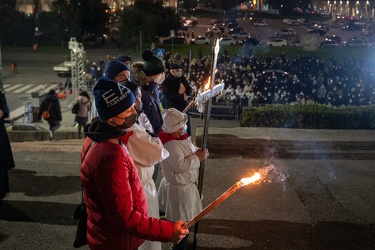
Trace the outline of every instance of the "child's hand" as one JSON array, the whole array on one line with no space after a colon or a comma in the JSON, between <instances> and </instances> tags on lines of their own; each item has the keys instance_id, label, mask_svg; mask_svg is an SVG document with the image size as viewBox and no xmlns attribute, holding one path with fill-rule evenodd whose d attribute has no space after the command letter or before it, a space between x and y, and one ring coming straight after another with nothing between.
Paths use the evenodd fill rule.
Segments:
<instances>
[{"instance_id":1,"label":"child's hand","mask_svg":"<svg viewBox=\"0 0 375 250\"><path fill-rule=\"evenodd\" d=\"M209 154L208 149L202 150L203 149L198 149L195 153L199 159L201 161L202 161L208 158Z\"/></svg>"}]
</instances>

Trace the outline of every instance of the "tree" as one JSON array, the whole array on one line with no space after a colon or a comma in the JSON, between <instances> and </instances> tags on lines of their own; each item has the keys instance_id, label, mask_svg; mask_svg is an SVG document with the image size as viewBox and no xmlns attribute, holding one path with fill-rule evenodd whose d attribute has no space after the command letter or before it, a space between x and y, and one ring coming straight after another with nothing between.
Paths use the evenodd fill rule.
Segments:
<instances>
[{"instance_id":1,"label":"tree","mask_svg":"<svg viewBox=\"0 0 375 250\"><path fill-rule=\"evenodd\" d=\"M281 0L267 0L266 2L274 9L280 10L279 11L280 13L285 14L290 14L294 12L295 12L296 7L297 7L303 10L301 11L304 11L308 9L311 3L311 0L301 0L297 1Z\"/></svg>"},{"instance_id":2,"label":"tree","mask_svg":"<svg viewBox=\"0 0 375 250\"><path fill-rule=\"evenodd\" d=\"M35 24L33 20L25 15L25 14L15 10L15 1L11 0L0 0L0 39L3 44L12 44L16 46L21 43L26 44L31 44L34 34L34 30Z\"/></svg>"},{"instance_id":3,"label":"tree","mask_svg":"<svg viewBox=\"0 0 375 250\"><path fill-rule=\"evenodd\" d=\"M64 22L62 16L52 12L42 12L38 14L37 23L36 21L37 25L39 31L43 33L41 36L45 39L49 41L56 41L67 40L66 34L67 33L63 32L65 27Z\"/></svg>"},{"instance_id":4,"label":"tree","mask_svg":"<svg viewBox=\"0 0 375 250\"><path fill-rule=\"evenodd\" d=\"M119 37L120 42L124 47L133 46L137 44L140 38L140 31L142 35L143 42L147 43L151 43L156 36L167 36L170 34L170 30L177 30L180 26L180 18L175 14L175 10L173 8L163 7L161 2L148 0L136 0L134 6L126 7L122 13L122 24L120 28Z\"/></svg>"},{"instance_id":5,"label":"tree","mask_svg":"<svg viewBox=\"0 0 375 250\"><path fill-rule=\"evenodd\" d=\"M36 17L37 13L39 13L40 1L41 0L33 0L32 4L33 8L33 15L35 21Z\"/></svg>"},{"instance_id":6,"label":"tree","mask_svg":"<svg viewBox=\"0 0 375 250\"><path fill-rule=\"evenodd\" d=\"M229 10L234 7L238 5L237 1L231 0L233 1L223 0L211 0L212 7L216 7L223 10Z\"/></svg>"},{"instance_id":7,"label":"tree","mask_svg":"<svg viewBox=\"0 0 375 250\"><path fill-rule=\"evenodd\" d=\"M68 1L64 0L57 0L52 3L52 12L58 15L63 19L64 27L64 31L67 37L75 37L79 40L82 40L85 36L94 35L101 35L105 33L106 29L105 25L109 19L109 14L107 14L109 8L107 4L103 4L101 0L72 0Z\"/></svg>"}]
</instances>

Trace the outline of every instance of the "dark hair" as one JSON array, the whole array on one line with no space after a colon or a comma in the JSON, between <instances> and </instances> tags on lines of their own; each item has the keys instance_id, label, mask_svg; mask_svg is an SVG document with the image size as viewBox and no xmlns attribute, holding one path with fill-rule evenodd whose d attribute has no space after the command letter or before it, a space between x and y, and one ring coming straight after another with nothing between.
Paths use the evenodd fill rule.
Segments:
<instances>
[{"instance_id":1,"label":"dark hair","mask_svg":"<svg viewBox=\"0 0 375 250\"><path fill-rule=\"evenodd\" d=\"M56 95L56 93L55 89L50 89L48 93L48 95Z\"/></svg>"},{"instance_id":2,"label":"dark hair","mask_svg":"<svg viewBox=\"0 0 375 250\"><path fill-rule=\"evenodd\" d=\"M136 98L137 96L137 90L142 87L141 86L139 83L131 81L128 81L122 84L127 87L133 94Z\"/></svg>"},{"instance_id":3,"label":"dark hair","mask_svg":"<svg viewBox=\"0 0 375 250\"><path fill-rule=\"evenodd\" d=\"M87 97L90 102L90 97L87 92L88 91L83 91L78 95L82 96Z\"/></svg>"}]
</instances>

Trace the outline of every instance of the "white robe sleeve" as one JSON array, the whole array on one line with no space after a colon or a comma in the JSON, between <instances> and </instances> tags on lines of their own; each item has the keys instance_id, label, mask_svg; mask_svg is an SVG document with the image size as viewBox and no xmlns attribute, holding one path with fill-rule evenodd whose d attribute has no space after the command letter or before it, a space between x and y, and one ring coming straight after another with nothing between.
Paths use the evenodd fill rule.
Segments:
<instances>
[{"instance_id":1,"label":"white robe sleeve","mask_svg":"<svg viewBox=\"0 0 375 250\"><path fill-rule=\"evenodd\" d=\"M150 136L148 133L141 131L133 131L133 135L131 135L126 145L129 151L129 153L133 160L136 166L147 167L151 167L165 159L169 156L169 152L164 148L162 143L159 138Z\"/></svg>"},{"instance_id":2,"label":"white robe sleeve","mask_svg":"<svg viewBox=\"0 0 375 250\"><path fill-rule=\"evenodd\" d=\"M147 131L151 133L155 132L154 131L152 125L147 117L148 116L144 113L140 113L139 118L138 116L138 120L139 122L141 127L142 127Z\"/></svg>"}]
</instances>

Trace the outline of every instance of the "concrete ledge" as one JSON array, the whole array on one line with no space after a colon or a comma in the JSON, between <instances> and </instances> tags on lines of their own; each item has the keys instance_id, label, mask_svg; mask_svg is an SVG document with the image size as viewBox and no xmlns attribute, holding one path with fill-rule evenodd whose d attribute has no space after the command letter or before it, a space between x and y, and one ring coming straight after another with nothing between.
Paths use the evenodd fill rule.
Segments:
<instances>
[{"instance_id":1,"label":"concrete ledge","mask_svg":"<svg viewBox=\"0 0 375 250\"><path fill-rule=\"evenodd\" d=\"M17 123L12 125L12 131L45 131L47 130L38 124L34 123Z\"/></svg>"},{"instance_id":2,"label":"concrete ledge","mask_svg":"<svg viewBox=\"0 0 375 250\"><path fill-rule=\"evenodd\" d=\"M49 132L47 131L8 131L8 133L9 137L12 142L35 141L49 141ZM68 131L56 131L55 134L55 139L58 140L63 140L78 139L78 132Z\"/></svg>"},{"instance_id":3,"label":"concrete ledge","mask_svg":"<svg viewBox=\"0 0 375 250\"><path fill-rule=\"evenodd\" d=\"M16 120L24 116L25 112L25 106L21 106L23 107L20 107L10 112L9 117L5 119L5 123L8 123L13 124L15 120Z\"/></svg>"},{"instance_id":4,"label":"concrete ledge","mask_svg":"<svg viewBox=\"0 0 375 250\"><path fill-rule=\"evenodd\" d=\"M375 149L375 130L315 130L272 128L249 128L245 127L227 128L223 128L211 127L209 131L207 146L210 150L217 150L246 151L254 149L256 150L270 148L280 151L291 150L316 149L328 149L332 150L336 148L348 148L362 150L370 150ZM203 127L197 127L196 132L196 145L201 147L203 136Z\"/></svg>"}]
</instances>

